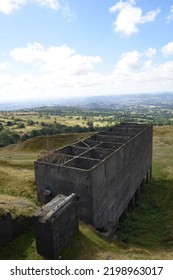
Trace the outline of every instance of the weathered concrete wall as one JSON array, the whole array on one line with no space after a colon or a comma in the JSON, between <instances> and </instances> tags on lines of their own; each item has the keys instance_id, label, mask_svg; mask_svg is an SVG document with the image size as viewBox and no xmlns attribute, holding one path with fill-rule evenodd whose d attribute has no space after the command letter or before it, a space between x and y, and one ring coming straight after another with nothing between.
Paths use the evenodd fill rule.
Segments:
<instances>
[{"instance_id":1,"label":"weathered concrete wall","mask_svg":"<svg viewBox=\"0 0 173 280\"><path fill-rule=\"evenodd\" d=\"M152 127L150 127L126 143L114 153L99 165L98 168L92 170L92 181L93 213L93 223L96 228L102 228L110 222L115 225L121 215L133 197L140 186L145 176L149 170L152 165Z\"/></svg>"},{"instance_id":2,"label":"weathered concrete wall","mask_svg":"<svg viewBox=\"0 0 173 280\"><path fill-rule=\"evenodd\" d=\"M34 215L34 220L36 239L37 249L38 253L44 256L48 257L52 259L57 259L65 246L72 238L79 228L78 209L77 199L76 195L72 194L68 197L61 195L57 196Z\"/></svg>"},{"instance_id":3,"label":"weathered concrete wall","mask_svg":"<svg viewBox=\"0 0 173 280\"><path fill-rule=\"evenodd\" d=\"M92 199L91 186L90 173L88 170L73 168L69 168L64 166L60 166L52 164L44 163L36 161L35 164L35 172L37 189L38 199L41 203L46 203L59 194L63 194L67 196L72 193L76 193L79 198L80 216L85 220L92 223L92 216L93 218L92 209ZM44 195L45 189L50 189L52 193L48 197Z\"/></svg>"},{"instance_id":4,"label":"weathered concrete wall","mask_svg":"<svg viewBox=\"0 0 173 280\"><path fill-rule=\"evenodd\" d=\"M15 219L12 219L11 215L8 212L8 214L0 216L0 246L4 246L5 245L14 238L18 236L24 232L28 227L32 225L33 221L34 220L30 217L27 217L21 216Z\"/></svg>"}]
</instances>

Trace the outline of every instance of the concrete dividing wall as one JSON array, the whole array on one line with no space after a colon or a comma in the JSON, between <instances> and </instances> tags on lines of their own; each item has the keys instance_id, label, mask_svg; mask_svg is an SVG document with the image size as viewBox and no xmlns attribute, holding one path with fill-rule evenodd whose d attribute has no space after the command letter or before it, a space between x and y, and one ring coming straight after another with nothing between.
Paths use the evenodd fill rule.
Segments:
<instances>
[{"instance_id":1,"label":"concrete dividing wall","mask_svg":"<svg viewBox=\"0 0 173 280\"><path fill-rule=\"evenodd\" d=\"M35 172L38 198L40 202L44 202L48 201L60 193L68 196L71 192L76 193L79 198L79 207L80 217L92 224L97 228L104 228L109 224L116 225L120 217L134 197L145 177L152 165L152 125L127 124L119 125L96 134L88 138L73 144L71 147L65 147L56 151L60 153L72 157L61 165L47 163L39 161L35 161ZM51 193L47 198L45 195L45 189L50 189Z\"/></svg>"},{"instance_id":2,"label":"concrete dividing wall","mask_svg":"<svg viewBox=\"0 0 173 280\"><path fill-rule=\"evenodd\" d=\"M76 195L72 194L67 197L62 195L58 195L51 201L47 204L34 215L34 220L36 239L37 248L37 252L42 255L52 259L57 259L65 246L72 238L79 228L78 209L77 199Z\"/></svg>"}]
</instances>

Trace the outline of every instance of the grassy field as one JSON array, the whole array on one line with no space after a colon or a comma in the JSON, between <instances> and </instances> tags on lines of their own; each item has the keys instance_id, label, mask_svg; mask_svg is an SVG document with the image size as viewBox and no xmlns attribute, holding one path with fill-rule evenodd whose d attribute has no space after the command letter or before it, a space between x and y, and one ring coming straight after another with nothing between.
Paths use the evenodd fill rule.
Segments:
<instances>
[{"instance_id":1,"label":"grassy field","mask_svg":"<svg viewBox=\"0 0 173 280\"><path fill-rule=\"evenodd\" d=\"M42 123L51 124L60 123L64 125L73 127L76 125L78 125L82 127L88 127L88 126L87 122L91 120L92 119L94 127L101 127L105 126L110 125L109 119L110 117L95 116L96 117L88 117L82 118L84 117L76 115L70 116L66 115L62 116L57 114L52 115L50 114L40 114L36 112L6 112L4 113L0 112L0 123L7 128L14 132L16 132L20 134L30 133L33 129L35 130L39 130L43 128ZM23 122L24 126L25 127L21 128L20 129L19 124ZM29 124L29 123L32 119L33 123L34 124ZM10 125L7 123L11 123Z\"/></svg>"},{"instance_id":2,"label":"grassy field","mask_svg":"<svg viewBox=\"0 0 173 280\"><path fill-rule=\"evenodd\" d=\"M79 232L64 250L61 259L173 259L173 162L173 126L166 126L164 127L154 127L153 154L153 179L146 186L146 190L142 194L141 198L134 210L128 213L128 216L122 221L114 239L108 240L104 238L92 227L81 222ZM75 141L80 137L85 138L87 134L71 134L67 135L62 135L47 137L39 137L29 140L17 145L13 145L0 149L0 206L2 200L6 205L11 204L24 199L30 208L31 213L35 208L37 203L33 167L33 162L37 157L39 153L47 149L47 146L51 150ZM12 241L5 247L0 249L0 259L43 259L43 257L37 254L33 229L32 228L24 234ZM0 211L14 211L14 208L8 208Z\"/></svg>"}]
</instances>

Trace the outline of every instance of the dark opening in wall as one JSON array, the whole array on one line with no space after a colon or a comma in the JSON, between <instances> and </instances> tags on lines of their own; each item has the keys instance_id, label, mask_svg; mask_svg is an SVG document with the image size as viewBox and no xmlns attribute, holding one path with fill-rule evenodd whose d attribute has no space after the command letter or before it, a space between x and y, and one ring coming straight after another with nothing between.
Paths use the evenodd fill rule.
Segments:
<instances>
[{"instance_id":1,"label":"dark opening in wall","mask_svg":"<svg viewBox=\"0 0 173 280\"><path fill-rule=\"evenodd\" d=\"M63 166L65 166L81 169L89 170L90 169L96 165L100 162L99 160L95 160L79 158L76 158L68 162Z\"/></svg>"},{"instance_id":2,"label":"dark opening in wall","mask_svg":"<svg viewBox=\"0 0 173 280\"><path fill-rule=\"evenodd\" d=\"M81 155L81 157L91 158L98 159L103 159L110 155L113 151L111 150L99 149L93 148L95 149L92 149L88 151Z\"/></svg>"},{"instance_id":3,"label":"dark opening in wall","mask_svg":"<svg viewBox=\"0 0 173 280\"><path fill-rule=\"evenodd\" d=\"M58 150L59 153L62 154L68 155L77 156L82 153L88 150L86 149L88 148L77 147L71 146L67 146L63 148Z\"/></svg>"},{"instance_id":4,"label":"dark opening in wall","mask_svg":"<svg viewBox=\"0 0 173 280\"><path fill-rule=\"evenodd\" d=\"M89 148L97 146L97 145L101 143L98 141L91 140L93 141L85 140L83 140L81 143L81 141L74 144L73 146L84 147L88 147Z\"/></svg>"},{"instance_id":5,"label":"dark opening in wall","mask_svg":"<svg viewBox=\"0 0 173 280\"><path fill-rule=\"evenodd\" d=\"M106 134L100 133L98 134L97 134L93 136L92 136L88 139L94 141L109 142L118 143L122 145L122 144L127 142L130 138L130 137L114 136L108 135L105 133Z\"/></svg>"},{"instance_id":6,"label":"dark opening in wall","mask_svg":"<svg viewBox=\"0 0 173 280\"><path fill-rule=\"evenodd\" d=\"M121 148L121 144L114 143L108 142L104 142L97 146L99 148L108 149L117 150L120 146Z\"/></svg>"}]
</instances>

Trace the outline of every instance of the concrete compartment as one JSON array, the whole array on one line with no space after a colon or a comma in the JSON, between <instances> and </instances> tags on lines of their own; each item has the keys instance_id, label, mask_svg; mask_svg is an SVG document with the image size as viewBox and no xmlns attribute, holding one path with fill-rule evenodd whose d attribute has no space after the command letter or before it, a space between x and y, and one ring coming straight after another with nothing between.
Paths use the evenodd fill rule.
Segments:
<instances>
[{"instance_id":1,"label":"concrete compartment","mask_svg":"<svg viewBox=\"0 0 173 280\"><path fill-rule=\"evenodd\" d=\"M60 154L68 155L72 156L76 156L80 155L80 154L85 152L86 150L87 152L87 148L78 147L70 146L66 146L66 147L59 149L58 152Z\"/></svg>"},{"instance_id":2,"label":"concrete compartment","mask_svg":"<svg viewBox=\"0 0 173 280\"><path fill-rule=\"evenodd\" d=\"M80 147L84 147L91 148L96 146L100 144L100 141L98 141L90 140L92 141L88 140L83 140L81 143L81 141L74 144L73 146Z\"/></svg>"},{"instance_id":3,"label":"concrete compartment","mask_svg":"<svg viewBox=\"0 0 173 280\"><path fill-rule=\"evenodd\" d=\"M128 136L132 137L138 134L141 130L139 127L139 129L129 128L131 127L127 128L122 128L124 127L118 128L113 128L115 127L111 128L107 131L105 131L109 134L110 133L114 133L114 135L119 136Z\"/></svg>"},{"instance_id":4,"label":"concrete compartment","mask_svg":"<svg viewBox=\"0 0 173 280\"><path fill-rule=\"evenodd\" d=\"M49 163L61 165L70 160L73 159L73 156L66 155L62 155L57 151L54 152L49 154L50 153L44 154L46 155L41 155L38 159L38 161Z\"/></svg>"},{"instance_id":5,"label":"concrete compartment","mask_svg":"<svg viewBox=\"0 0 173 280\"><path fill-rule=\"evenodd\" d=\"M116 128L131 128L139 130L143 131L142 130L149 125L146 124L143 124L129 123L122 123L118 125L117 124Z\"/></svg>"},{"instance_id":6,"label":"concrete compartment","mask_svg":"<svg viewBox=\"0 0 173 280\"><path fill-rule=\"evenodd\" d=\"M98 133L100 134L97 134L93 136L92 135L89 139L93 141L93 140L95 141L106 142L110 142L122 144L127 142L130 138L129 137L115 136L107 135L106 133L104 134Z\"/></svg>"},{"instance_id":7,"label":"concrete compartment","mask_svg":"<svg viewBox=\"0 0 173 280\"><path fill-rule=\"evenodd\" d=\"M121 148L121 144L114 143L108 142L104 142L102 143L97 146L98 148L107 149L117 150L120 146Z\"/></svg>"},{"instance_id":8,"label":"concrete compartment","mask_svg":"<svg viewBox=\"0 0 173 280\"><path fill-rule=\"evenodd\" d=\"M97 165L100 161L99 160L95 160L80 158L76 158L66 163L64 166L73 167L73 168L82 169L88 170L92 168Z\"/></svg>"},{"instance_id":9,"label":"concrete compartment","mask_svg":"<svg viewBox=\"0 0 173 280\"><path fill-rule=\"evenodd\" d=\"M94 148L95 149L92 149L88 151L81 155L81 157L88 158L99 159L101 160L107 157L112 153L113 153L113 150L102 149L98 149Z\"/></svg>"}]
</instances>

